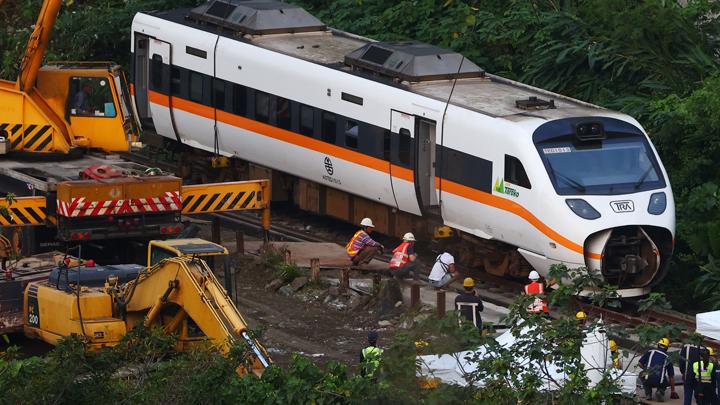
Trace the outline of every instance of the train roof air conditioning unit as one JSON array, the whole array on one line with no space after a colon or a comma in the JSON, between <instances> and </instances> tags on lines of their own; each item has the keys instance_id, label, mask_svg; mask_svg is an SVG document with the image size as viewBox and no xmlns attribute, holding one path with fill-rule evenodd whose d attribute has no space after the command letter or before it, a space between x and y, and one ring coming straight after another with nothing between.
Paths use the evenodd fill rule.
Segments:
<instances>
[{"instance_id":1,"label":"train roof air conditioning unit","mask_svg":"<svg viewBox=\"0 0 720 405\"><path fill-rule=\"evenodd\" d=\"M375 42L369 43L345 56L345 63L354 68L410 82L459 78L482 77L485 73L483 69L456 52L416 41L403 41L401 42Z\"/></svg>"},{"instance_id":2,"label":"train roof air conditioning unit","mask_svg":"<svg viewBox=\"0 0 720 405\"><path fill-rule=\"evenodd\" d=\"M198 21L218 26L229 30L246 34L256 35L286 33L321 31L326 29L325 24L302 8L295 5L272 0L213 0L191 10L189 17Z\"/></svg>"}]
</instances>

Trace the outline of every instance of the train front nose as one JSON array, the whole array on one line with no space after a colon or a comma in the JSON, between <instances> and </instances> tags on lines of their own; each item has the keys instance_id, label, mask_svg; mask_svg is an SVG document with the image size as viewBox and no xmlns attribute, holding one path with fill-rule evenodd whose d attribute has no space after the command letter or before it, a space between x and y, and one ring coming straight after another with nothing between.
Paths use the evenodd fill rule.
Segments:
<instances>
[{"instance_id":1,"label":"train front nose","mask_svg":"<svg viewBox=\"0 0 720 405\"><path fill-rule=\"evenodd\" d=\"M665 228L655 226L639 225L631 225L612 228L596 232L588 237L585 244L585 258L586 266L590 269L599 270L604 280L611 285L617 285L620 290L637 289L648 289L659 282L665 275L669 266L673 248L673 241L671 232Z\"/></svg>"}]
</instances>

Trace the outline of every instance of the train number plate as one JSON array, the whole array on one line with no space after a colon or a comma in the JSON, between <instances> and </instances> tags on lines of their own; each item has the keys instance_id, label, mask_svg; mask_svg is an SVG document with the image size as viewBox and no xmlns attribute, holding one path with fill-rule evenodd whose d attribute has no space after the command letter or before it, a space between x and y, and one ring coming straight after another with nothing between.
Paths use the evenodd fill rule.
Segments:
<instances>
[{"instance_id":1,"label":"train number plate","mask_svg":"<svg viewBox=\"0 0 720 405\"><path fill-rule=\"evenodd\" d=\"M633 201L629 200L625 200L623 201L614 201L610 203L611 206L614 212L618 213L633 212L634 212L634 205Z\"/></svg>"}]
</instances>

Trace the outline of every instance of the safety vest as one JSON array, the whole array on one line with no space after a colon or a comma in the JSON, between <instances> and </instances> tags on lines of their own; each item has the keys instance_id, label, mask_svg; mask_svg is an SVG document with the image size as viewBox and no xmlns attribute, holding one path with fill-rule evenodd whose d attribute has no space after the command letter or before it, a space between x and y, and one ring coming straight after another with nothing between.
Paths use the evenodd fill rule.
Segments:
<instances>
[{"instance_id":1,"label":"safety vest","mask_svg":"<svg viewBox=\"0 0 720 405\"><path fill-rule=\"evenodd\" d=\"M383 349L373 346L368 346L362 350L362 354L364 361L365 377L373 377L375 373L379 367L381 357L383 353Z\"/></svg>"},{"instance_id":2,"label":"safety vest","mask_svg":"<svg viewBox=\"0 0 720 405\"><path fill-rule=\"evenodd\" d=\"M528 306L527 310L532 313L538 313L542 312L547 313L549 312L547 303L544 299L537 297L532 304ZM525 294L530 295L539 295L544 294L544 286L541 282L534 281L524 287Z\"/></svg>"},{"instance_id":3,"label":"safety vest","mask_svg":"<svg viewBox=\"0 0 720 405\"><path fill-rule=\"evenodd\" d=\"M707 364L707 368L705 368L706 364L702 361L698 361L693 364L693 371L697 382L702 383L710 383L712 379L712 376L714 368L714 363Z\"/></svg>"},{"instance_id":4,"label":"safety vest","mask_svg":"<svg viewBox=\"0 0 720 405\"><path fill-rule=\"evenodd\" d=\"M351 239L346 246L346 251L349 256L353 257L357 255L362 246L357 240L366 232L362 230L357 231Z\"/></svg>"},{"instance_id":5,"label":"safety vest","mask_svg":"<svg viewBox=\"0 0 720 405\"><path fill-rule=\"evenodd\" d=\"M412 242L403 242L397 247L393 250L393 254L389 263L389 268L399 268L404 266L409 260L409 256L407 252Z\"/></svg>"}]
</instances>

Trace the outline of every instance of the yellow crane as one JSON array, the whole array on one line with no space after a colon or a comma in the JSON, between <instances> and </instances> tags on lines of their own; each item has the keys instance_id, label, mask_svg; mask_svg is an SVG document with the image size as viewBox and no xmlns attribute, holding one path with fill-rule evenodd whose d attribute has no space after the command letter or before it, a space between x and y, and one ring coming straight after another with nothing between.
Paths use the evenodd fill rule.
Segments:
<instances>
[{"instance_id":1,"label":"yellow crane","mask_svg":"<svg viewBox=\"0 0 720 405\"><path fill-rule=\"evenodd\" d=\"M28 283L24 295L25 335L55 344L63 337L76 334L84 339L88 348L92 350L115 346L126 333L139 323L146 327L160 326L165 333L176 333L178 337L177 350L184 350L191 346L208 340L226 354L235 342L245 342L247 349L246 363L238 365L239 374L252 373L259 376L271 364L271 360L263 346L251 335L246 322L203 258L227 255L227 250L222 246L199 239L180 239L165 241L151 241L148 254L149 266L145 267L130 265L96 267L85 264L76 268L61 267L54 270L49 280Z\"/></svg>"},{"instance_id":2,"label":"yellow crane","mask_svg":"<svg viewBox=\"0 0 720 405\"><path fill-rule=\"evenodd\" d=\"M62 1L58 0L44 0L37 21L24 52L16 82L0 80L0 136L5 141L0 144L0 153L67 154L74 150L92 148L110 152L115 151L128 151L139 135L139 124L133 109L123 71L119 66L111 62L55 62L41 68L42 62Z\"/></svg>"}]
</instances>

